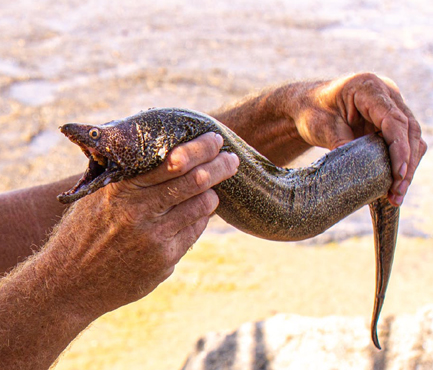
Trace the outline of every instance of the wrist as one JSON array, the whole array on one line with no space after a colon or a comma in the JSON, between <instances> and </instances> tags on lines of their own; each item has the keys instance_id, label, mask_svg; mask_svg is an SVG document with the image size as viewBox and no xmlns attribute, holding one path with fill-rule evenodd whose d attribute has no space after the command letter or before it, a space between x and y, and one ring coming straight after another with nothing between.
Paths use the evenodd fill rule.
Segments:
<instances>
[{"instance_id":1,"label":"wrist","mask_svg":"<svg viewBox=\"0 0 433 370\"><path fill-rule=\"evenodd\" d=\"M248 143L277 165L283 166L310 148L312 147L301 135L298 125L300 116L308 105L308 100L311 90L320 83L296 83L286 85L266 91L260 95L249 99L233 107L213 115L234 131Z\"/></svg>"}]
</instances>

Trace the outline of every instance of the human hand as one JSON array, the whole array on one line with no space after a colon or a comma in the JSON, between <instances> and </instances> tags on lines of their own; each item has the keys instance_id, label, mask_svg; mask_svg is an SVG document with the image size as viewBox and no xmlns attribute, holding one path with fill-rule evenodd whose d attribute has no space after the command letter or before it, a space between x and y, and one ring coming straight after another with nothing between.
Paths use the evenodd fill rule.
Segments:
<instances>
[{"instance_id":1,"label":"human hand","mask_svg":"<svg viewBox=\"0 0 433 370\"><path fill-rule=\"evenodd\" d=\"M224 140L213 133L208 133L192 141L177 147L170 152L165 162L155 170L135 178L112 184L76 202L59 227L51 244L58 242L68 247L57 249L55 260L60 262L60 270L67 271L71 282L69 295L76 296L75 300L86 307L92 315L97 316L143 297L154 289L173 272L174 266L204 231L210 216L218 206L218 197L211 187L235 174L239 161L236 156L225 152L219 153Z\"/></svg>"},{"instance_id":2,"label":"human hand","mask_svg":"<svg viewBox=\"0 0 433 370\"><path fill-rule=\"evenodd\" d=\"M394 180L388 196L391 203L397 206L401 204L421 159L427 149L427 145L421 137L421 127L410 110L405 103L395 83L387 78L380 78L373 74L365 73L317 84L303 95L296 113L291 112L300 135L310 145L325 147L332 150L356 138L380 130L389 148L392 172Z\"/></svg>"}]
</instances>

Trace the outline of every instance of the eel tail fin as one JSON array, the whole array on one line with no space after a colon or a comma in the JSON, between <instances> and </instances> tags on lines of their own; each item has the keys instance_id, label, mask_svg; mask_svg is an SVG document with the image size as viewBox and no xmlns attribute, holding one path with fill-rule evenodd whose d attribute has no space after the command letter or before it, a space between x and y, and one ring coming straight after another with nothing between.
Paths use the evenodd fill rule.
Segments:
<instances>
[{"instance_id":1,"label":"eel tail fin","mask_svg":"<svg viewBox=\"0 0 433 370\"><path fill-rule=\"evenodd\" d=\"M376 262L376 286L374 307L371 324L371 334L374 345L379 349L381 349L378 338L377 331L378 320L384 301L387 288L391 273L396 244L399 219L399 212L400 208L392 205L388 200L386 196L374 200L369 206L373 224Z\"/></svg>"}]
</instances>

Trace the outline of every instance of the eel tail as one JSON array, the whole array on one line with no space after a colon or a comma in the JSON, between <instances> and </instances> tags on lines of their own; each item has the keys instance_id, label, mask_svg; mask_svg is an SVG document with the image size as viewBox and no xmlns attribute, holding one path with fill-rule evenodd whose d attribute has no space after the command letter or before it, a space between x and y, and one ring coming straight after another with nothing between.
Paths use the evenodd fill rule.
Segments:
<instances>
[{"instance_id":1,"label":"eel tail","mask_svg":"<svg viewBox=\"0 0 433 370\"><path fill-rule=\"evenodd\" d=\"M378 338L377 331L378 320L384 301L386 290L390 278L396 244L397 235L399 220L399 208L392 205L385 196L378 199L369 204L371 216L373 224L376 261L376 285L374 307L371 324L371 334L374 345L380 350L381 348Z\"/></svg>"}]
</instances>

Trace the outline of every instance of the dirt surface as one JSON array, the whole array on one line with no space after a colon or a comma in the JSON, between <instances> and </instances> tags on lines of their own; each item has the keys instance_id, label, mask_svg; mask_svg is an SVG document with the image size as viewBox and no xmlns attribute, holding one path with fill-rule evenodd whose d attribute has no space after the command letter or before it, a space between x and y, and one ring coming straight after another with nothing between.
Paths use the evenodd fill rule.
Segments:
<instances>
[{"instance_id":1,"label":"dirt surface","mask_svg":"<svg viewBox=\"0 0 433 370\"><path fill-rule=\"evenodd\" d=\"M57 127L66 122L103 123L151 107L177 106L209 112L266 86L290 80L328 78L358 71L373 71L395 80L421 123L428 143L432 144L433 110L431 106L433 81L433 6L427 1L381 0L333 1L297 0L190 2L164 0L156 2L127 0L106 2L99 0L80 1L25 0L2 4L0 25L0 191L40 184L82 171L86 165L84 155L58 132ZM101 318L73 344L55 369L179 369L194 342L209 330L234 328L246 320L260 319L278 311L319 316L334 314L370 316L372 307L374 278L374 261L368 210L364 209L318 238L302 243L273 243L245 236L215 218L199 242L178 267L176 273L153 294L145 299ZM414 312L422 305L433 302L431 290L433 254L430 247L433 234L431 207L433 157L427 152L403 208L399 248L384 313ZM312 151L301 163L308 163L319 153Z\"/></svg>"},{"instance_id":2,"label":"dirt surface","mask_svg":"<svg viewBox=\"0 0 433 370\"><path fill-rule=\"evenodd\" d=\"M275 243L261 240L238 233L214 234L209 230L180 263L172 277L146 298L100 318L72 346L55 369L179 369L199 338L209 331L236 330L243 322L262 319L281 312L320 317L331 315L364 316L369 319L372 313L374 290L374 259L372 237L354 238L338 243L331 243L320 246L297 246L292 243ZM431 240L400 238L391 281L382 315L406 313L415 313L417 309L433 302L433 293L430 288L433 283L433 250Z\"/></svg>"}]
</instances>

